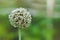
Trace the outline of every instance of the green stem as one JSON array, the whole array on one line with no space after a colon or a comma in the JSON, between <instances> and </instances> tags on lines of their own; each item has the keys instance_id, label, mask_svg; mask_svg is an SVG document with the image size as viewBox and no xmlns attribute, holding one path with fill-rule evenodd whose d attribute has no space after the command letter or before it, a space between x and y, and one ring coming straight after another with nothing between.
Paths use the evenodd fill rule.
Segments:
<instances>
[{"instance_id":1,"label":"green stem","mask_svg":"<svg viewBox=\"0 0 60 40\"><path fill-rule=\"evenodd\" d=\"M20 28L18 28L18 32L19 40L21 40L21 32Z\"/></svg>"}]
</instances>

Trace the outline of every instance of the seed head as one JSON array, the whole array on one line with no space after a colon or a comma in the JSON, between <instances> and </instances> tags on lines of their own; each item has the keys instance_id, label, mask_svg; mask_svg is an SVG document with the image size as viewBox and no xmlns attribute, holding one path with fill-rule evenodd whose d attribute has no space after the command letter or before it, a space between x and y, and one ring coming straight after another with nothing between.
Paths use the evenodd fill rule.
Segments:
<instances>
[{"instance_id":1,"label":"seed head","mask_svg":"<svg viewBox=\"0 0 60 40\"><path fill-rule=\"evenodd\" d=\"M29 26L31 22L31 17L30 12L27 11L27 9L22 8L18 8L14 10L9 14L9 20L12 26L17 27L24 28Z\"/></svg>"}]
</instances>

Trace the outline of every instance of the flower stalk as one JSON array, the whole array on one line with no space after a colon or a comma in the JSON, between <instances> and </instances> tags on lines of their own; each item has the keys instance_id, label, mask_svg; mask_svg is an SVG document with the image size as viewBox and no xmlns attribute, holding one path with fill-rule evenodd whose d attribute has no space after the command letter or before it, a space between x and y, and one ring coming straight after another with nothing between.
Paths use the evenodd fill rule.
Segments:
<instances>
[{"instance_id":1,"label":"flower stalk","mask_svg":"<svg viewBox=\"0 0 60 40\"><path fill-rule=\"evenodd\" d=\"M21 32L20 28L18 28L18 32L19 40L21 40Z\"/></svg>"}]
</instances>

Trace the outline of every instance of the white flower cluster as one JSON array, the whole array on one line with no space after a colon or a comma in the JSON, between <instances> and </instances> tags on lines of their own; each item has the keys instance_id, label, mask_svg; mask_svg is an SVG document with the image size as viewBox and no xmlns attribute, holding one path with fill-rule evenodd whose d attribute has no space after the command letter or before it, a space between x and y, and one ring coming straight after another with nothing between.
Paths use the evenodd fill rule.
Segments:
<instances>
[{"instance_id":1,"label":"white flower cluster","mask_svg":"<svg viewBox=\"0 0 60 40\"><path fill-rule=\"evenodd\" d=\"M27 11L27 9L22 8L18 8L14 10L9 14L9 20L12 26L17 27L18 27L22 28L27 27L30 25L31 21L31 17L30 12Z\"/></svg>"}]
</instances>

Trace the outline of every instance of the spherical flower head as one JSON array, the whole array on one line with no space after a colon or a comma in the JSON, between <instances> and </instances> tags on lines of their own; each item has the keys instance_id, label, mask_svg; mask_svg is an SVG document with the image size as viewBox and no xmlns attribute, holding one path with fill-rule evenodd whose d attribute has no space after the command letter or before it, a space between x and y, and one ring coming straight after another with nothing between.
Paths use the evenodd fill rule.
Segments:
<instances>
[{"instance_id":1,"label":"spherical flower head","mask_svg":"<svg viewBox=\"0 0 60 40\"><path fill-rule=\"evenodd\" d=\"M29 26L31 22L31 17L30 12L27 11L27 9L22 8L18 8L14 10L9 14L9 20L12 26L17 27L24 28Z\"/></svg>"}]
</instances>

